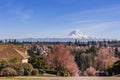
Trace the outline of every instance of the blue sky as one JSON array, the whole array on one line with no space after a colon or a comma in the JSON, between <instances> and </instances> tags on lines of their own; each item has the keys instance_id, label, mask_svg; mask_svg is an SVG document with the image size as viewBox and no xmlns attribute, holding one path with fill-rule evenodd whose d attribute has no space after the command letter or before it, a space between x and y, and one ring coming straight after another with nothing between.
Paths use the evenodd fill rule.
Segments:
<instances>
[{"instance_id":1,"label":"blue sky","mask_svg":"<svg viewBox=\"0 0 120 80\"><path fill-rule=\"evenodd\" d=\"M22 38L31 37L35 38L46 37L61 37L65 36L74 30L79 30L84 33L91 36L95 37L106 38L120 39L120 0L0 0L0 39L9 38Z\"/></svg>"}]
</instances>

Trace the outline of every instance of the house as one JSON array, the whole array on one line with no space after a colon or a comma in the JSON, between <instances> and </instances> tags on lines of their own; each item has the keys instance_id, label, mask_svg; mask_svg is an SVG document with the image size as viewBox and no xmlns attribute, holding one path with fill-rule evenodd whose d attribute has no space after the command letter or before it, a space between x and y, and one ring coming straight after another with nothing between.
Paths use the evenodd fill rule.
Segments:
<instances>
[{"instance_id":1,"label":"house","mask_svg":"<svg viewBox=\"0 0 120 80\"><path fill-rule=\"evenodd\" d=\"M24 54L23 52L18 50L14 48L15 51L22 57L21 62L24 63L28 63L28 58L31 56L28 56L27 51L27 49Z\"/></svg>"},{"instance_id":2,"label":"house","mask_svg":"<svg viewBox=\"0 0 120 80\"><path fill-rule=\"evenodd\" d=\"M29 56L26 49L21 47L22 46L10 44L0 44L0 59L5 59L9 61L15 62L26 63L28 63L28 60ZM16 60L17 61L15 61L15 60Z\"/></svg>"}]
</instances>

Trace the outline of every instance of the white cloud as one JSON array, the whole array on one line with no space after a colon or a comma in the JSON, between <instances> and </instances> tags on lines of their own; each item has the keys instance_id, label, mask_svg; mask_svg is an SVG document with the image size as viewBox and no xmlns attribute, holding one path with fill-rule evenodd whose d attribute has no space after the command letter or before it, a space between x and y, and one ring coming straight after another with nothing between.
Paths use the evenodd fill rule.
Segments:
<instances>
[{"instance_id":1,"label":"white cloud","mask_svg":"<svg viewBox=\"0 0 120 80\"><path fill-rule=\"evenodd\" d=\"M82 14L86 15L84 14L88 14L89 16L90 13L94 13L93 15L97 15L95 13L100 13L100 14L103 13L101 14L106 13L106 14L109 13L109 14L116 13L120 13L120 6L119 6L115 5L117 6L112 6L99 8L95 9L90 9L86 10L88 9L81 11L79 11L75 13L69 14L69 15L73 16L77 16Z\"/></svg>"},{"instance_id":2,"label":"white cloud","mask_svg":"<svg viewBox=\"0 0 120 80\"><path fill-rule=\"evenodd\" d=\"M73 22L73 24L82 24L87 23L96 22L98 20L81 20Z\"/></svg>"},{"instance_id":3,"label":"white cloud","mask_svg":"<svg viewBox=\"0 0 120 80\"><path fill-rule=\"evenodd\" d=\"M79 29L85 33L89 34L95 37L99 37L103 38L108 37L106 38L111 38L116 35L116 29L118 33L118 30L120 32L119 28L120 22L120 21L114 21L110 22L106 22L96 23L88 24L84 25L84 27L77 28ZM114 30L113 31L113 29L114 29Z\"/></svg>"},{"instance_id":4,"label":"white cloud","mask_svg":"<svg viewBox=\"0 0 120 80\"><path fill-rule=\"evenodd\" d=\"M72 13L70 13L61 17L61 20L64 20L69 24L67 25L71 27L72 25L72 28L67 30L67 32L70 31L77 29L81 31L86 34L96 37L105 38L118 38L120 39L118 36L115 35L120 35L119 32L120 34L120 19L119 21L120 16L119 18L120 12L120 7L119 5L116 5L112 6L107 6L103 8L102 6L102 8L92 9L81 11L76 12Z\"/></svg>"}]
</instances>

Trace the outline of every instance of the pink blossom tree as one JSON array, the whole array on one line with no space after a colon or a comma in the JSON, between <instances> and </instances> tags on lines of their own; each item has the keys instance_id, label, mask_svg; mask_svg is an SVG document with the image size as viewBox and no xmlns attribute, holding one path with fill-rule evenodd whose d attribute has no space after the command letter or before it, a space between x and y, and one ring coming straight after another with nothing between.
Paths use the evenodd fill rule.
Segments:
<instances>
[{"instance_id":1,"label":"pink blossom tree","mask_svg":"<svg viewBox=\"0 0 120 80\"><path fill-rule=\"evenodd\" d=\"M69 47L68 47L64 45L56 45L54 46L53 46L50 52L51 53L48 53L45 59L46 59L46 63L50 66L54 68L59 72L61 71L65 71L69 72L71 76L80 76L78 74L79 70L76 63L75 64L74 57L71 52Z\"/></svg>"},{"instance_id":2,"label":"pink blossom tree","mask_svg":"<svg viewBox=\"0 0 120 80\"><path fill-rule=\"evenodd\" d=\"M98 51L97 55L98 55L95 59L97 66L97 67L99 70L103 70L107 68L107 67L111 65L119 59L115 58L114 54L115 56L115 53L111 50L113 49L106 48L102 48Z\"/></svg>"},{"instance_id":3,"label":"pink blossom tree","mask_svg":"<svg viewBox=\"0 0 120 80\"><path fill-rule=\"evenodd\" d=\"M83 76L95 76L96 72L95 68L91 67L90 67L86 69L87 70L83 72Z\"/></svg>"}]
</instances>

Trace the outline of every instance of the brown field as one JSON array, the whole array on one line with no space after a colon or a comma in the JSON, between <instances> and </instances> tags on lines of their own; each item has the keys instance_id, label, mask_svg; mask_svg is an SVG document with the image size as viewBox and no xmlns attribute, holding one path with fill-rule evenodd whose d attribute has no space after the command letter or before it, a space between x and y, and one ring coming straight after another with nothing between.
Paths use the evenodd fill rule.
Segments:
<instances>
[{"instance_id":1,"label":"brown field","mask_svg":"<svg viewBox=\"0 0 120 80\"><path fill-rule=\"evenodd\" d=\"M17 77L15 78L0 78L0 80L120 80L120 77Z\"/></svg>"}]
</instances>

